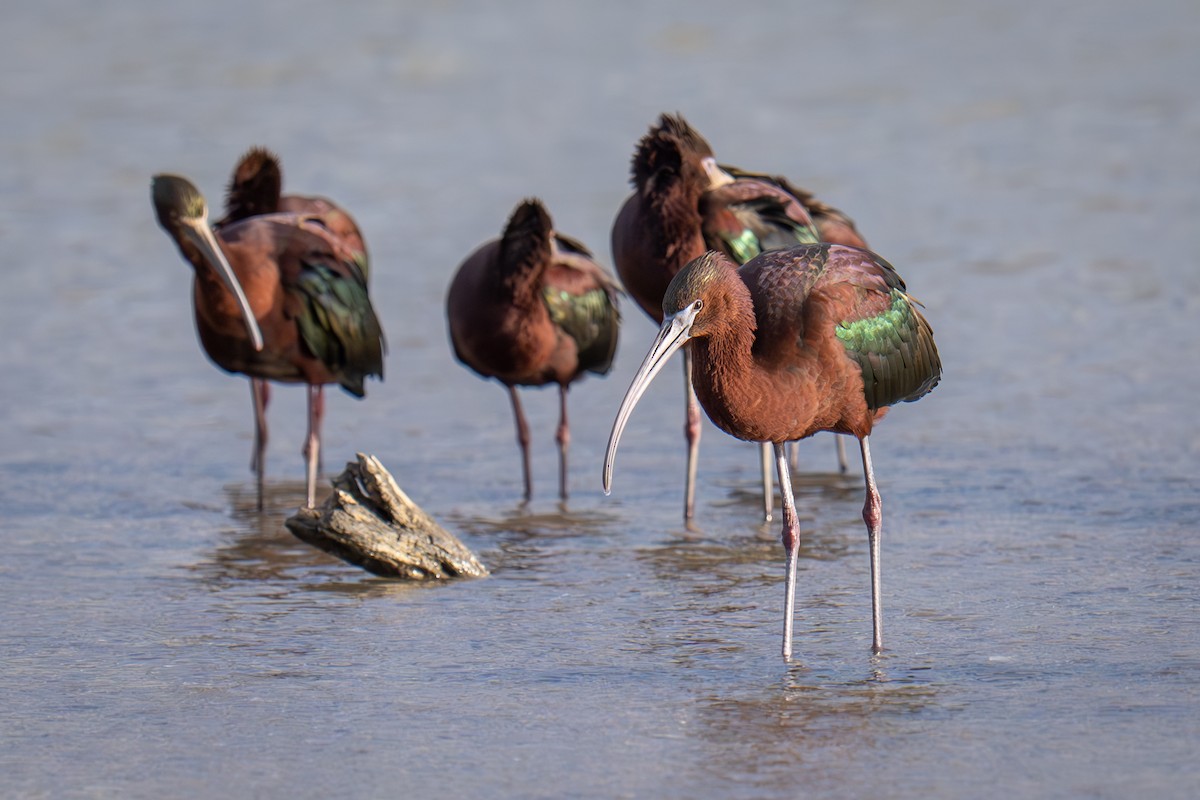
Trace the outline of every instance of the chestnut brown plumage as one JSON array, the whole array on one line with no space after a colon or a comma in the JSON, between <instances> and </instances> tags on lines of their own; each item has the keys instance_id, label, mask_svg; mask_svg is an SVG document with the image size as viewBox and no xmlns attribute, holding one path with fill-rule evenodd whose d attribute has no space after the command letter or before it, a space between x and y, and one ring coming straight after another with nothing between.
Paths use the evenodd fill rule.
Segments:
<instances>
[{"instance_id":1,"label":"chestnut brown plumage","mask_svg":"<svg viewBox=\"0 0 1200 800\"><path fill-rule=\"evenodd\" d=\"M226 188L225 215L212 226L216 231L252 217L278 213L296 213L316 218L328 233L338 237L369 282L369 259L364 239L356 222L349 212L328 198L308 195L282 194L282 170L279 158L267 148L257 146L249 149L236 164ZM269 434L266 413L270 400L270 384L265 379L250 377L250 385L255 416L255 445L250 466L261 482ZM317 386L311 403L312 427L319 439L324 417L324 386ZM317 469L321 469L322 459L318 456Z\"/></svg>"},{"instance_id":2,"label":"chestnut brown plumage","mask_svg":"<svg viewBox=\"0 0 1200 800\"><path fill-rule=\"evenodd\" d=\"M616 283L582 244L553 230L551 218L539 200L529 199L516 206L500 239L489 241L472 253L459 268L446 296L449 334L457 360L485 378L494 378L508 387L522 456L525 502L533 496L529 450L530 435L516 387L557 383L560 393L560 420L556 437L560 453L560 498L568 497L567 458L569 439L567 396L569 385L589 372L604 375L610 370L617 343L619 323Z\"/></svg>"},{"instance_id":3,"label":"chestnut brown plumage","mask_svg":"<svg viewBox=\"0 0 1200 800\"><path fill-rule=\"evenodd\" d=\"M529 463L529 428L516 387L558 384L559 397L558 448L559 454L558 497L568 498L568 472L565 465L571 433L566 412L566 389L588 372L603 375L611 370L620 319L617 310L617 285L581 243L553 230L551 219L539 199L529 199L516 206L501 237L484 243L462 262L446 295L446 310L452 346L457 359L485 378L495 378L508 388L521 452L526 504L533 495L533 478Z\"/></svg>"},{"instance_id":4,"label":"chestnut brown plumage","mask_svg":"<svg viewBox=\"0 0 1200 800\"><path fill-rule=\"evenodd\" d=\"M680 115L663 114L638 144L632 163L633 194L625 201L613 225L612 244L615 267L628 292L650 317L660 323L664 290L674 275L686 264L708 250L719 250L741 265L763 251L822 241L866 247L849 217L783 178L718 164L709 143ZM688 447L684 510L685 519L693 517L696 468L700 433L700 417L690 379L691 357L686 348L683 354L687 403L685 431ZM771 519L772 501L770 451L764 445L762 459L764 518ZM844 447L838 439L838 460L843 473L846 469Z\"/></svg>"},{"instance_id":5,"label":"chestnut brown plumage","mask_svg":"<svg viewBox=\"0 0 1200 800\"><path fill-rule=\"evenodd\" d=\"M363 397L366 376L383 377L383 333L369 298L366 277L351 247L329 230L321 216L289 213L265 214L223 224L215 234L208 226L206 205L200 191L184 177L157 174L152 181L152 196L159 223L175 241L195 273L193 296L196 325L202 347L213 362L225 371L244 374L265 387L265 380L308 384L309 428L304 449L307 462L307 505L313 507L320 445L319 426L322 385L336 382L356 397ZM265 395L255 391L256 437L254 459L260 509L262 504L265 441ZM233 280L217 280L227 273Z\"/></svg>"},{"instance_id":6,"label":"chestnut brown plumage","mask_svg":"<svg viewBox=\"0 0 1200 800\"><path fill-rule=\"evenodd\" d=\"M940 380L941 364L930 328L893 266L869 251L840 245L818 244L762 253L738 269L724 254L709 252L691 262L672 279L664 294L661 330L634 378L616 416L605 459L603 478L606 494L611 487L612 466L620 436L638 399L672 353L687 344L695 361L692 376L698 400L716 426L736 438L772 444L784 502L783 542L787 555L787 571L783 655L790 658L799 530L784 444L825 430L857 437L860 442L867 496L863 514L868 530L871 571L874 652L883 649L879 553L882 509L872 470L868 440L875 424L893 403L913 401L928 393Z\"/></svg>"}]
</instances>

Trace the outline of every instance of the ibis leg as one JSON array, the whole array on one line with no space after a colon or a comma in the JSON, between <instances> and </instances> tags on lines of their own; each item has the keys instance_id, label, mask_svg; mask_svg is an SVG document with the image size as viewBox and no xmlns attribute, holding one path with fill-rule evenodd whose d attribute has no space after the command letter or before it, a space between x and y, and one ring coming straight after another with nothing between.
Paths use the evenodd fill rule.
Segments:
<instances>
[{"instance_id":1,"label":"ibis leg","mask_svg":"<svg viewBox=\"0 0 1200 800\"><path fill-rule=\"evenodd\" d=\"M530 460L530 432L515 385L508 388L509 389L516 427L518 444L521 450L524 482L524 502L530 502L532 494L532 482Z\"/></svg>"},{"instance_id":2,"label":"ibis leg","mask_svg":"<svg viewBox=\"0 0 1200 800\"><path fill-rule=\"evenodd\" d=\"M881 501L875 482L870 456L868 437L864 436L860 441L866 487L866 499L863 510L863 517L868 530L870 561L873 631L872 652L879 653L883 650L882 637L881 577L880 552L881 524L882 520Z\"/></svg>"},{"instance_id":3,"label":"ibis leg","mask_svg":"<svg viewBox=\"0 0 1200 800\"><path fill-rule=\"evenodd\" d=\"M320 439L325 411L325 401L324 397L323 386L318 386L312 411L314 418L313 424L317 439ZM323 451L318 450L317 464L316 466L318 474L324 473L323 460Z\"/></svg>"},{"instance_id":4,"label":"ibis leg","mask_svg":"<svg viewBox=\"0 0 1200 800\"><path fill-rule=\"evenodd\" d=\"M270 392L269 384L265 380L257 378L250 378L250 383L254 410L255 426L254 448L252 454L251 469L256 475L257 507L261 512L263 508L265 457L268 438L268 428L266 418L266 410L269 402Z\"/></svg>"},{"instance_id":5,"label":"ibis leg","mask_svg":"<svg viewBox=\"0 0 1200 800\"><path fill-rule=\"evenodd\" d=\"M799 457L800 445L799 441L793 441L788 443L790 465L791 471L798 471L799 467Z\"/></svg>"},{"instance_id":6,"label":"ibis leg","mask_svg":"<svg viewBox=\"0 0 1200 800\"><path fill-rule=\"evenodd\" d=\"M687 347L683 348L683 379L685 388L688 393L688 413L683 428L684 437L688 440L688 481L684 487L683 500L683 519L690 519L696 515L696 469L700 455L700 403L696 398L696 390L691 387L691 350Z\"/></svg>"},{"instance_id":7,"label":"ibis leg","mask_svg":"<svg viewBox=\"0 0 1200 800\"><path fill-rule=\"evenodd\" d=\"M774 447L775 459L782 496L782 509L783 517L782 542L786 552L786 590L782 654L785 660L790 659L792 652L793 625L798 551L800 539L799 525L791 483L784 443L775 443Z\"/></svg>"},{"instance_id":8,"label":"ibis leg","mask_svg":"<svg viewBox=\"0 0 1200 800\"><path fill-rule=\"evenodd\" d=\"M772 474L774 470L772 463L772 444L764 442L760 444L761 460L761 470L763 493L763 516L764 522L772 521L773 500Z\"/></svg>"},{"instance_id":9,"label":"ibis leg","mask_svg":"<svg viewBox=\"0 0 1200 800\"><path fill-rule=\"evenodd\" d=\"M568 497L568 453L570 438L567 407L567 397L568 385L560 384L560 419L556 434L556 440L558 444L560 455L560 470L559 479L561 500L565 501Z\"/></svg>"},{"instance_id":10,"label":"ibis leg","mask_svg":"<svg viewBox=\"0 0 1200 800\"><path fill-rule=\"evenodd\" d=\"M845 436L834 434L836 444L838 465L840 474L846 474L848 470L848 463L845 444Z\"/></svg>"},{"instance_id":11,"label":"ibis leg","mask_svg":"<svg viewBox=\"0 0 1200 800\"><path fill-rule=\"evenodd\" d=\"M320 414L318 409L323 405L323 385L308 385L308 429L303 450L306 460L306 503L308 508L315 508L315 495L318 470L318 462L320 458L320 439L319 430Z\"/></svg>"},{"instance_id":12,"label":"ibis leg","mask_svg":"<svg viewBox=\"0 0 1200 800\"><path fill-rule=\"evenodd\" d=\"M687 443L687 470L686 474L684 520L691 520L694 516L695 487L698 461L698 451L701 434L701 423L699 405L692 383L692 360L690 350L686 345L683 350L683 363L685 378L686 406L685 436Z\"/></svg>"}]
</instances>

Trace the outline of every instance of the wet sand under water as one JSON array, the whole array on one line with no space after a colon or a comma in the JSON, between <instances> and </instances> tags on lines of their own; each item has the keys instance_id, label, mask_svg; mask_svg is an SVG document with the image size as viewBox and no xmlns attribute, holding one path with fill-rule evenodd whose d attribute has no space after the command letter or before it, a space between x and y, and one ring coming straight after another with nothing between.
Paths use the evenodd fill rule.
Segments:
<instances>
[{"instance_id":1,"label":"wet sand under water","mask_svg":"<svg viewBox=\"0 0 1200 800\"><path fill-rule=\"evenodd\" d=\"M1200 786L1200 683L1197 368L1200 75L1200 8L1184 3L1019 3L980 9L935 4L753 5L736 17L712 3L621 4L585 9L525 3L363 4L350 9L294 3L19 7L0 32L0 93L10 111L0 141L0 235L8 264L0 300L0 654L0 794L17 797L259 796L646 797L1193 797ZM885 654L873 657L860 471L838 477L828 435L805 444L796 483L803 535L794 664L778 658L784 569L778 527L757 522L756 451L705 426L696 525L682 525L682 391L676 367L655 382L626 429L610 498L599 492L601 457L612 416L654 329L629 302L615 372L572 390L572 501L555 502L554 392L525 393L535 443L535 503L521 510L519 463L505 394L453 362L441 313L446 284L463 255L497 232L519 198L541 195L559 226L609 259L607 240L635 141L660 111L683 111L727 162L789 175L848 212L926 306L946 367L944 383L923 401L895 409L871 439L884 506ZM374 578L303 545L281 526L302 498L303 391L281 387L272 400L267 510L254 510L249 389L204 362L189 319L189 272L152 218L147 183L154 171L185 172L217 203L232 162L256 142L282 154L286 187L334 196L357 214L372 251L372 293L388 336L387 379L361 401L330 395L324 452L330 474L359 449L377 454L408 494L473 547L494 573L488 579L418 587Z\"/></svg>"}]
</instances>

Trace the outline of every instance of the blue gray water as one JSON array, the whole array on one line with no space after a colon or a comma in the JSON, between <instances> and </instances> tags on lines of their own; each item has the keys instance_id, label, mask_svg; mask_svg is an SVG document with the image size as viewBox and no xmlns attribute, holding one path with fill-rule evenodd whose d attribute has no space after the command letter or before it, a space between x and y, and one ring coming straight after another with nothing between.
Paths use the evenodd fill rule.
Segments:
<instances>
[{"instance_id":1,"label":"blue gray water","mask_svg":"<svg viewBox=\"0 0 1200 800\"><path fill-rule=\"evenodd\" d=\"M0 234L5 262L0 312L0 794L11 797L557 797L724 798L1194 797L1200 790L1200 508L1197 341L1200 330L1200 6L1190 2L828 3L486 3L17 2L0 29ZM668 369L635 412L618 457L613 497L599 492L601 457L611 418L654 329L629 303L615 372L573 390L573 498L565 511L555 501L554 392L529 391L537 498L521 511L518 460L504 391L457 366L447 345L441 304L453 267L527 195L542 196L559 226L608 257L608 227L624 195L631 147L660 111L683 111L728 162L787 174L848 211L925 305L945 362L944 384L919 403L895 409L871 440L884 504L885 655L872 658L861 476L835 477L829 437L806 443L797 488L804 534L794 665L778 658L783 563L777 528L756 522L754 449L705 428L696 527L681 525L682 380ZM303 391L274 393L267 512L253 511L248 387L205 362L189 320L190 273L152 218L147 181L154 171L184 172L217 201L232 163L252 143L282 154L287 187L334 196L357 214L373 253L373 295L390 340L386 379L362 401L331 395L324 452L331 471L360 449L378 455L413 499L461 535L494 571L486 579L427 588L377 580L293 540L281 523L302 499Z\"/></svg>"}]
</instances>

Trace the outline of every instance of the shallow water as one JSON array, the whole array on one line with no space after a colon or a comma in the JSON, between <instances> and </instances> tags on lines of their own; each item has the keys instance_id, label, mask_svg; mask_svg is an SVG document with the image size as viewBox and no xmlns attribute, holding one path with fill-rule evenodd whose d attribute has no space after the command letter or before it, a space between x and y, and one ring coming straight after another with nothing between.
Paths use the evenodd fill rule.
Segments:
<instances>
[{"instance_id":1,"label":"shallow water","mask_svg":"<svg viewBox=\"0 0 1200 800\"><path fill-rule=\"evenodd\" d=\"M861 797L1193 797L1200 788L1197 457L1200 168L1200 8L1193 3L1017 3L977 8L938 2L727 6L705 3L563 5L465 2L225 4L24 4L8 11L1 35L0 230L7 265L0 303L0 593L0 792L7 796ZM654 331L629 302L615 373L573 389L572 501L555 502L554 392L525 393L535 437L535 503L521 511L518 461L505 393L452 362L441 307L453 267L527 195L542 196L559 226L607 256L608 225L624 195L631 146L661 110L682 110L728 162L788 174L849 211L926 306L947 368L942 386L919 403L896 409L871 439L884 505L885 654L872 658L860 473L836 477L827 435L804 445L797 491L804 532L794 664L778 658L783 559L776 526L756 522L754 449L705 429L696 526L681 525L682 395L677 368L660 378L632 417L617 463L613 497L599 493L601 453L616 406ZM187 173L217 202L230 165L253 142L282 153L287 187L334 196L357 213L373 253L373 295L389 337L388 376L363 402L331 395L324 444L330 471L359 449L377 454L417 502L461 535L494 571L489 579L410 587L371 577L295 541L281 523L302 498L303 392L274 393L267 511L253 510L249 391L205 362L188 317L189 272L151 216L147 178L157 170Z\"/></svg>"}]
</instances>

